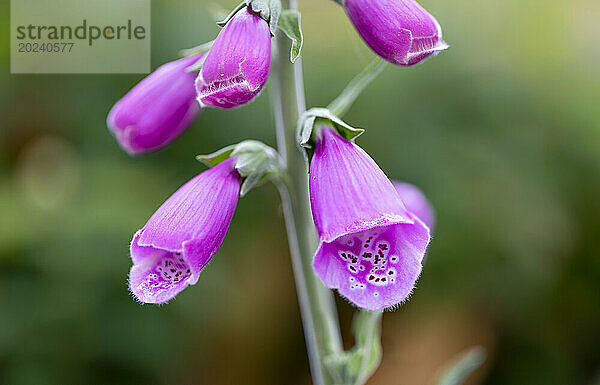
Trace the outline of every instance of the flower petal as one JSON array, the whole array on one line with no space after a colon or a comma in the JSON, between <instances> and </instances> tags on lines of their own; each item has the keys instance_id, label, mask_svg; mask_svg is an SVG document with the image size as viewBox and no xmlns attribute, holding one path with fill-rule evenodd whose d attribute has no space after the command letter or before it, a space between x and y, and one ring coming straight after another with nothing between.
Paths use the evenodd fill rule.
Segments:
<instances>
[{"instance_id":1,"label":"flower petal","mask_svg":"<svg viewBox=\"0 0 600 385\"><path fill-rule=\"evenodd\" d=\"M201 271L216 252L225 237L238 201L240 189L240 177L234 167L235 159L231 158L193 178L170 197L155 213L141 230L134 236L131 247L131 254L134 264L130 277L130 288L140 301L154 303L163 302L175 295L189 284L195 284ZM175 269L175 271L166 270L167 276L158 267Z\"/></svg>"},{"instance_id":2,"label":"flower petal","mask_svg":"<svg viewBox=\"0 0 600 385\"><path fill-rule=\"evenodd\" d=\"M434 225L435 217L433 208L421 190L412 184L394 181L392 182L401 199L408 210L421 220L432 230Z\"/></svg>"},{"instance_id":3,"label":"flower petal","mask_svg":"<svg viewBox=\"0 0 600 385\"><path fill-rule=\"evenodd\" d=\"M405 300L411 292L420 274L423 259L430 239L429 228L418 218L406 210L394 186L368 154L354 143L339 136L336 131L326 125L317 129L320 134L315 141L315 150L311 162L309 181L311 205L314 221L320 237L320 243L314 259L315 272L323 281L327 287L336 289L345 297L358 306L370 310L377 310L393 306Z\"/></svg>"},{"instance_id":4,"label":"flower petal","mask_svg":"<svg viewBox=\"0 0 600 385\"><path fill-rule=\"evenodd\" d=\"M421 272L421 263L429 241L429 230L420 220L412 224L398 224L373 228L343 236L330 243L322 242L315 256L314 265L316 273L328 287L337 289L339 293L358 306L370 310L377 310L393 306L402 302L408 298Z\"/></svg>"},{"instance_id":5,"label":"flower petal","mask_svg":"<svg viewBox=\"0 0 600 385\"><path fill-rule=\"evenodd\" d=\"M170 62L163 65L139 83L114 105L108 116L107 124L123 149L132 155L150 152L160 149L170 143L182 133L196 116L200 109L195 100L196 95L194 85L195 74L187 72L186 68L200 59L203 54L200 54Z\"/></svg>"},{"instance_id":6,"label":"flower petal","mask_svg":"<svg viewBox=\"0 0 600 385\"><path fill-rule=\"evenodd\" d=\"M200 105L206 107L233 108L247 103L254 99L260 92L266 81L270 71L271 43L271 37L268 23L244 7L231 19L219 34L210 50L196 81L197 98Z\"/></svg>"},{"instance_id":7,"label":"flower petal","mask_svg":"<svg viewBox=\"0 0 600 385\"><path fill-rule=\"evenodd\" d=\"M370 156L361 148L355 144L342 138L331 128L321 128L322 139L317 141L310 167L310 197L314 222L322 240L329 242L343 235L379 226L400 223L414 223L398 196L391 182Z\"/></svg>"},{"instance_id":8,"label":"flower petal","mask_svg":"<svg viewBox=\"0 0 600 385\"><path fill-rule=\"evenodd\" d=\"M365 42L373 51L386 60L396 65L405 66L414 65L448 47L442 40L442 30L436 19L430 14L415 0L346 0L345 7L348 16Z\"/></svg>"}]
</instances>

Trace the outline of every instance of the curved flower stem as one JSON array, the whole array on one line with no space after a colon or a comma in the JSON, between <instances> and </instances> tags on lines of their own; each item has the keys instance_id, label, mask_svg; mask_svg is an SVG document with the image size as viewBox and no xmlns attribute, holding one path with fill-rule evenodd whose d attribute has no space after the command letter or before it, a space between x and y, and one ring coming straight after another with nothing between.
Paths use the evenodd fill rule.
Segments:
<instances>
[{"instance_id":1,"label":"curved flower stem","mask_svg":"<svg viewBox=\"0 0 600 385\"><path fill-rule=\"evenodd\" d=\"M350 108L362 92L383 70L386 66L388 62L378 57L371 61L359 74L355 76L337 98L329 104L328 109L335 115L342 117Z\"/></svg>"},{"instance_id":2,"label":"curved flower stem","mask_svg":"<svg viewBox=\"0 0 600 385\"><path fill-rule=\"evenodd\" d=\"M288 60L290 45L289 40L280 32L276 35L271 77L271 89L272 105L277 133L278 149L286 164L289 180L287 185L279 185L287 230L290 251L312 375L314 384L325 385L333 383L325 365L325 357L342 353L343 349L335 305L331 291L324 286L313 271L312 260L317 244L317 235L312 221L308 193L308 176L304 158L296 143L296 130L298 117L305 111L304 87L300 57L293 66ZM296 0L283 1L285 8L296 9Z\"/></svg>"}]
</instances>

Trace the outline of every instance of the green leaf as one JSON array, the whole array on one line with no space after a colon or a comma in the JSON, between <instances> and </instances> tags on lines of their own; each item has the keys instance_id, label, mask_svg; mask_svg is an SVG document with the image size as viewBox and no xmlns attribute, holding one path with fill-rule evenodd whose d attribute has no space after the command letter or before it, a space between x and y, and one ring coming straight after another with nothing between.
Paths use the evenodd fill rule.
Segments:
<instances>
[{"instance_id":1,"label":"green leaf","mask_svg":"<svg viewBox=\"0 0 600 385\"><path fill-rule=\"evenodd\" d=\"M447 367L439 378L436 384L439 385L459 385L463 384L467 377L483 363L486 355L485 350L481 347L477 346L470 349L462 354Z\"/></svg>"},{"instance_id":2,"label":"green leaf","mask_svg":"<svg viewBox=\"0 0 600 385\"><path fill-rule=\"evenodd\" d=\"M290 53L290 60L293 64L300 54L303 44L303 36L301 28L300 19L301 18L300 13L296 10L287 9L282 11L278 26L292 42Z\"/></svg>"}]
</instances>

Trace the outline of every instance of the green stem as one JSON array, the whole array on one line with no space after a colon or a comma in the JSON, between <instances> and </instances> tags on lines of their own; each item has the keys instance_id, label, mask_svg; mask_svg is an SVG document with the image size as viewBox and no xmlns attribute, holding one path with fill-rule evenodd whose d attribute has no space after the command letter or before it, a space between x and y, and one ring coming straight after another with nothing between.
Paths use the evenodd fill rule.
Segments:
<instances>
[{"instance_id":1,"label":"green stem","mask_svg":"<svg viewBox=\"0 0 600 385\"><path fill-rule=\"evenodd\" d=\"M305 100L300 57L294 65L288 62L290 42L280 31L276 36L270 83L271 87L272 104L277 134L278 149L285 161L290 180L287 186L279 185L285 218L291 257L311 369L314 384L332 385L331 377L325 366L325 357L343 352L342 344L336 310L331 291L324 286L313 271L312 260L317 244L317 235L312 221L308 193L308 176L304 158L296 143L296 130L298 117L305 111ZM283 1L285 8L296 9L296 0Z\"/></svg>"},{"instance_id":2,"label":"green stem","mask_svg":"<svg viewBox=\"0 0 600 385\"><path fill-rule=\"evenodd\" d=\"M358 74L350 82L337 98L329 104L328 109L335 115L342 117L350 108L362 92L383 70L388 63L382 59L377 57Z\"/></svg>"}]
</instances>

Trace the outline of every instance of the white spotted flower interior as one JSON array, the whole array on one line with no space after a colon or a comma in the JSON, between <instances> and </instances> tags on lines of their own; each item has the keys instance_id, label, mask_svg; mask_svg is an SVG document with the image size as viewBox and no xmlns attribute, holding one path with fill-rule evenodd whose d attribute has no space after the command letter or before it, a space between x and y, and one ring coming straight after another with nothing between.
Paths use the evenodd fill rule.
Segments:
<instances>
[{"instance_id":1,"label":"white spotted flower interior","mask_svg":"<svg viewBox=\"0 0 600 385\"><path fill-rule=\"evenodd\" d=\"M313 218L320 237L320 243L314 259L314 267L317 274L329 288L335 288L345 297L358 306L370 310L377 310L396 305L409 296L421 272L421 266L429 241L429 228L418 218L406 210L393 185L369 155L357 145L343 138L332 127L324 126L319 129L310 166L310 196Z\"/></svg>"}]
</instances>

